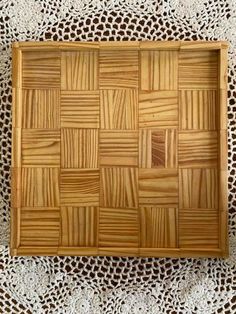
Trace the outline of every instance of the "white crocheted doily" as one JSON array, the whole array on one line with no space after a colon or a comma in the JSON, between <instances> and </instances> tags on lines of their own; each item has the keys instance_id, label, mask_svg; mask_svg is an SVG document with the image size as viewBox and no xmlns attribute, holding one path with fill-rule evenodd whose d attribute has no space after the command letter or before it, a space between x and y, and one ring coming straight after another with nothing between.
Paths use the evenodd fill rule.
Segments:
<instances>
[{"instance_id":1,"label":"white crocheted doily","mask_svg":"<svg viewBox=\"0 0 236 314\"><path fill-rule=\"evenodd\" d=\"M187 314L236 313L236 201L235 197L236 187L235 175L236 163L236 7L235 0L165 0L159 1L143 0L0 0L0 173L0 191L1 195L0 206L0 313L69 314L149 314L176 313ZM11 145L11 43L15 41L76 40L102 40L110 40L226 40L230 41L228 78L229 157L229 209L230 241L231 251L229 259L181 259L86 257L10 257L8 252L9 230L10 169Z\"/></svg>"}]
</instances>

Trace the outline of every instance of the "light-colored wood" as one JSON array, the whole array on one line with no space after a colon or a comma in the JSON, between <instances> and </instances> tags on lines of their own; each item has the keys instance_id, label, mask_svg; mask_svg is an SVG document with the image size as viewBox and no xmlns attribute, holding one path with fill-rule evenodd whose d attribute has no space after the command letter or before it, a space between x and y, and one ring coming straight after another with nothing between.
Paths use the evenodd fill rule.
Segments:
<instances>
[{"instance_id":1,"label":"light-colored wood","mask_svg":"<svg viewBox=\"0 0 236 314\"><path fill-rule=\"evenodd\" d=\"M68 206L70 207L61 207L61 241L60 245L64 247L97 247L97 225L98 207L74 207Z\"/></svg>"},{"instance_id":2,"label":"light-colored wood","mask_svg":"<svg viewBox=\"0 0 236 314\"><path fill-rule=\"evenodd\" d=\"M60 246L57 251L57 255L66 256L76 255L83 256L95 256L99 255L97 247L64 247Z\"/></svg>"},{"instance_id":3,"label":"light-colored wood","mask_svg":"<svg viewBox=\"0 0 236 314\"><path fill-rule=\"evenodd\" d=\"M121 130L138 129L138 92L134 89L123 89L117 90L100 90L100 109L101 129L117 129Z\"/></svg>"},{"instance_id":4,"label":"light-colored wood","mask_svg":"<svg viewBox=\"0 0 236 314\"><path fill-rule=\"evenodd\" d=\"M58 246L59 242L60 226L60 215L59 208L30 207L26 208L22 207L20 215L21 215L20 232L20 246L24 247L25 246L33 246L38 247L36 246L43 247Z\"/></svg>"},{"instance_id":5,"label":"light-colored wood","mask_svg":"<svg viewBox=\"0 0 236 314\"><path fill-rule=\"evenodd\" d=\"M60 91L57 89L46 89L42 90L34 89L25 89L22 93L22 106L19 102L16 106L22 107L23 114L22 115L22 128L32 129L36 128L37 129L60 129Z\"/></svg>"},{"instance_id":6,"label":"light-colored wood","mask_svg":"<svg viewBox=\"0 0 236 314\"><path fill-rule=\"evenodd\" d=\"M31 255L40 256L54 256L58 254L57 246L53 247L43 247L31 246L23 247L25 246L21 246L16 250L14 251L12 255L25 256L33 256Z\"/></svg>"},{"instance_id":7,"label":"light-colored wood","mask_svg":"<svg viewBox=\"0 0 236 314\"><path fill-rule=\"evenodd\" d=\"M99 169L61 169L60 185L60 189L61 199L60 197L61 206L99 206Z\"/></svg>"},{"instance_id":8,"label":"light-colored wood","mask_svg":"<svg viewBox=\"0 0 236 314\"><path fill-rule=\"evenodd\" d=\"M25 51L27 52L22 53L22 87L30 89L47 89L60 88L60 56L59 52L55 51L48 51L50 52L42 51L37 51L37 53L29 51Z\"/></svg>"},{"instance_id":9,"label":"light-colored wood","mask_svg":"<svg viewBox=\"0 0 236 314\"><path fill-rule=\"evenodd\" d=\"M101 41L99 45L99 48L102 50L132 50L136 51L139 49L139 45L140 45L138 41L106 41Z\"/></svg>"},{"instance_id":10,"label":"light-colored wood","mask_svg":"<svg viewBox=\"0 0 236 314\"><path fill-rule=\"evenodd\" d=\"M133 248L138 247L139 239L138 211L137 209L121 208L100 208L99 219L99 247L113 247L111 248L117 247L122 248L129 247Z\"/></svg>"},{"instance_id":11,"label":"light-colored wood","mask_svg":"<svg viewBox=\"0 0 236 314\"><path fill-rule=\"evenodd\" d=\"M227 128L227 94L227 90L225 89L220 89L219 94L219 109L218 116L220 128L222 130L226 130Z\"/></svg>"},{"instance_id":12,"label":"light-colored wood","mask_svg":"<svg viewBox=\"0 0 236 314\"><path fill-rule=\"evenodd\" d=\"M88 129L66 128L62 128L61 131L61 164L62 168L98 168L98 129Z\"/></svg>"},{"instance_id":13,"label":"light-colored wood","mask_svg":"<svg viewBox=\"0 0 236 314\"><path fill-rule=\"evenodd\" d=\"M177 141L176 130L172 129L168 129L164 130L160 129L155 130L149 129L141 129L139 132L139 168L177 168Z\"/></svg>"},{"instance_id":14,"label":"light-colored wood","mask_svg":"<svg viewBox=\"0 0 236 314\"><path fill-rule=\"evenodd\" d=\"M110 208L138 208L138 169L132 167L128 168L116 167L118 168L112 167L114 168L101 168L100 191L100 206Z\"/></svg>"},{"instance_id":15,"label":"light-colored wood","mask_svg":"<svg viewBox=\"0 0 236 314\"><path fill-rule=\"evenodd\" d=\"M100 131L100 143L99 147L100 165L103 166L119 166L123 167L128 166L138 166L138 131Z\"/></svg>"},{"instance_id":16,"label":"light-colored wood","mask_svg":"<svg viewBox=\"0 0 236 314\"><path fill-rule=\"evenodd\" d=\"M178 93L175 91L162 91L156 92L144 91L140 91L139 96L139 128L174 128L178 126Z\"/></svg>"},{"instance_id":17,"label":"light-colored wood","mask_svg":"<svg viewBox=\"0 0 236 314\"><path fill-rule=\"evenodd\" d=\"M62 52L61 57L61 90L67 90L74 91L76 90L86 91L98 90L98 51L86 51Z\"/></svg>"},{"instance_id":18,"label":"light-colored wood","mask_svg":"<svg viewBox=\"0 0 236 314\"><path fill-rule=\"evenodd\" d=\"M216 168L206 169L201 168L195 169L189 168L191 169L179 169L179 208L218 208L218 172Z\"/></svg>"},{"instance_id":19,"label":"light-colored wood","mask_svg":"<svg viewBox=\"0 0 236 314\"><path fill-rule=\"evenodd\" d=\"M22 99L22 89L20 88L14 88L13 86L12 91L12 103L14 104L12 110L12 127L15 128L21 128L22 126L22 107L21 103Z\"/></svg>"},{"instance_id":20,"label":"light-colored wood","mask_svg":"<svg viewBox=\"0 0 236 314\"><path fill-rule=\"evenodd\" d=\"M163 207L177 207L178 201L178 173L177 169L139 169L139 205L143 206L158 207L162 208Z\"/></svg>"},{"instance_id":21,"label":"light-colored wood","mask_svg":"<svg viewBox=\"0 0 236 314\"><path fill-rule=\"evenodd\" d=\"M163 51L159 51L153 50L155 51L140 51L140 64L141 62L140 68L141 74L140 85L140 89L143 90L153 91L154 90L178 90L178 51L168 51L170 50Z\"/></svg>"},{"instance_id":22,"label":"light-colored wood","mask_svg":"<svg viewBox=\"0 0 236 314\"><path fill-rule=\"evenodd\" d=\"M21 182L22 172L21 174L22 168L16 168L12 167L11 170L11 204L12 208L20 208L21 206L22 199Z\"/></svg>"},{"instance_id":23,"label":"light-colored wood","mask_svg":"<svg viewBox=\"0 0 236 314\"><path fill-rule=\"evenodd\" d=\"M22 207L36 207L40 206L53 207L59 207L59 168L30 168L22 168L21 173L21 196L22 200L21 203Z\"/></svg>"},{"instance_id":24,"label":"light-colored wood","mask_svg":"<svg viewBox=\"0 0 236 314\"><path fill-rule=\"evenodd\" d=\"M140 49L143 50L177 50L180 48L181 42L179 41L141 41L140 44Z\"/></svg>"},{"instance_id":25,"label":"light-colored wood","mask_svg":"<svg viewBox=\"0 0 236 314\"><path fill-rule=\"evenodd\" d=\"M146 207L142 207L140 210L140 248L174 248L178 247L178 223L177 218L178 214L176 208L168 208Z\"/></svg>"},{"instance_id":26,"label":"light-colored wood","mask_svg":"<svg viewBox=\"0 0 236 314\"><path fill-rule=\"evenodd\" d=\"M179 125L181 130L215 130L217 127L217 117L216 115L218 102L217 101L217 94L216 90L181 90L179 93L179 119L180 117Z\"/></svg>"},{"instance_id":27,"label":"light-colored wood","mask_svg":"<svg viewBox=\"0 0 236 314\"><path fill-rule=\"evenodd\" d=\"M226 257L228 253L227 202L227 52L228 46L226 42L182 41L130 42L30 42L13 44L13 121L12 141L11 250L11 255L92 255L158 257Z\"/></svg>"},{"instance_id":28,"label":"light-colored wood","mask_svg":"<svg viewBox=\"0 0 236 314\"><path fill-rule=\"evenodd\" d=\"M138 88L138 69L139 71L138 62L139 60L138 55L138 51L112 50L106 49L108 50L101 50L99 60L99 85L100 89L117 89Z\"/></svg>"},{"instance_id":29,"label":"light-colored wood","mask_svg":"<svg viewBox=\"0 0 236 314\"><path fill-rule=\"evenodd\" d=\"M23 129L21 142L22 144L22 167L60 167L60 130L40 129Z\"/></svg>"},{"instance_id":30,"label":"light-colored wood","mask_svg":"<svg viewBox=\"0 0 236 314\"><path fill-rule=\"evenodd\" d=\"M196 51L187 51L181 50L179 54L179 89L188 89L192 90L197 89L218 89L218 55L217 51L212 50Z\"/></svg>"},{"instance_id":31,"label":"light-colored wood","mask_svg":"<svg viewBox=\"0 0 236 314\"><path fill-rule=\"evenodd\" d=\"M114 247L99 247L98 254L98 256L113 256L130 257L135 257L139 256L139 249L137 248L123 247L125 248L119 247L120 248Z\"/></svg>"},{"instance_id":32,"label":"light-colored wood","mask_svg":"<svg viewBox=\"0 0 236 314\"><path fill-rule=\"evenodd\" d=\"M192 208L188 209L179 209L179 248L187 248L189 249L198 248L201 250L202 248L209 249L219 248L219 228L218 224L219 218L219 213L217 209L200 208Z\"/></svg>"},{"instance_id":33,"label":"light-colored wood","mask_svg":"<svg viewBox=\"0 0 236 314\"><path fill-rule=\"evenodd\" d=\"M228 77L227 79L228 63L227 61L228 57L228 47L222 47L219 54L219 60L220 58L218 65L219 63L219 88L222 89L227 89Z\"/></svg>"},{"instance_id":34,"label":"light-colored wood","mask_svg":"<svg viewBox=\"0 0 236 314\"><path fill-rule=\"evenodd\" d=\"M18 49L18 47L13 46L12 49L12 86L14 89L21 88L22 88L22 53L20 49Z\"/></svg>"},{"instance_id":35,"label":"light-colored wood","mask_svg":"<svg viewBox=\"0 0 236 314\"><path fill-rule=\"evenodd\" d=\"M217 167L218 153L218 148L217 131L187 131L180 131L178 140L179 142L178 156L179 160L179 167L184 168L204 168Z\"/></svg>"},{"instance_id":36,"label":"light-colored wood","mask_svg":"<svg viewBox=\"0 0 236 314\"><path fill-rule=\"evenodd\" d=\"M22 155L21 139L22 135L22 129L20 128L13 128L12 131L12 148L13 146L12 153L12 159L11 166L14 167L21 167Z\"/></svg>"},{"instance_id":37,"label":"light-colored wood","mask_svg":"<svg viewBox=\"0 0 236 314\"><path fill-rule=\"evenodd\" d=\"M99 92L95 91L61 91L61 127L76 128L99 128Z\"/></svg>"},{"instance_id":38,"label":"light-colored wood","mask_svg":"<svg viewBox=\"0 0 236 314\"><path fill-rule=\"evenodd\" d=\"M17 208L11 207L11 217L10 226L11 232L10 236L11 236L10 240L11 244L11 248L17 249L20 245L20 236L21 238L20 229L21 218L20 213L20 208Z\"/></svg>"},{"instance_id":39,"label":"light-colored wood","mask_svg":"<svg viewBox=\"0 0 236 314\"><path fill-rule=\"evenodd\" d=\"M203 50L217 50L221 49L222 43L219 41L196 41L181 41L180 44L180 49L183 50Z\"/></svg>"}]
</instances>

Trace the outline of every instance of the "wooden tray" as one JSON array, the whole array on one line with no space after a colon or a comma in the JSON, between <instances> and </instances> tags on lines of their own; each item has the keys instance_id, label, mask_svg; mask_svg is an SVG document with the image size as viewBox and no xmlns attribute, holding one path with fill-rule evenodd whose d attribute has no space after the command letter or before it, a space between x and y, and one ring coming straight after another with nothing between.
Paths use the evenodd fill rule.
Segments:
<instances>
[{"instance_id":1,"label":"wooden tray","mask_svg":"<svg viewBox=\"0 0 236 314\"><path fill-rule=\"evenodd\" d=\"M104 255L127 256L214 257L225 257L228 253L227 216L227 119L226 115L227 81L227 43L223 42L129 42L71 43L52 42L38 43L13 43L13 132L12 177L11 248L11 255Z\"/></svg>"}]
</instances>

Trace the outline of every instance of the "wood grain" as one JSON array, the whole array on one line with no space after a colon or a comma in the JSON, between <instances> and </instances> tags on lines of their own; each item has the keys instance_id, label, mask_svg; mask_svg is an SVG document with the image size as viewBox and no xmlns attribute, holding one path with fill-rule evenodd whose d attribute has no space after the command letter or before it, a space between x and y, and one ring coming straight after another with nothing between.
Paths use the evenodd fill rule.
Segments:
<instances>
[{"instance_id":1,"label":"wood grain","mask_svg":"<svg viewBox=\"0 0 236 314\"><path fill-rule=\"evenodd\" d=\"M60 53L57 51L35 51L37 52L29 51L24 51L22 54L22 87L30 89L47 89L60 88L60 76L61 72L60 63Z\"/></svg>"},{"instance_id":2,"label":"wood grain","mask_svg":"<svg viewBox=\"0 0 236 314\"><path fill-rule=\"evenodd\" d=\"M120 208L100 208L99 221L99 246L102 247L138 247L139 243L139 237L138 214L138 209Z\"/></svg>"},{"instance_id":3,"label":"wood grain","mask_svg":"<svg viewBox=\"0 0 236 314\"><path fill-rule=\"evenodd\" d=\"M210 249L218 248L219 244L219 225L218 223L219 219L219 215L217 209L196 209L193 208L189 209L179 209L179 244L180 248L190 248L192 249L197 248L201 249L205 248Z\"/></svg>"},{"instance_id":4,"label":"wood grain","mask_svg":"<svg viewBox=\"0 0 236 314\"><path fill-rule=\"evenodd\" d=\"M201 167L202 168L217 167L218 150L217 139L217 132L213 131L191 131L193 132L185 131L181 131L179 134L179 147L178 151L179 165L182 168L197 168Z\"/></svg>"},{"instance_id":5,"label":"wood grain","mask_svg":"<svg viewBox=\"0 0 236 314\"><path fill-rule=\"evenodd\" d=\"M153 91L154 90L177 90L178 86L178 51L171 51L167 50L163 51L148 51L142 50L140 53L140 89L143 90Z\"/></svg>"},{"instance_id":6,"label":"wood grain","mask_svg":"<svg viewBox=\"0 0 236 314\"><path fill-rule=\"evenodd\" d=\"M22 166L27 167L60 167L60 130L42 129L23 129L22 136Z\"/></svg>"},{"instance_id":7,"label":"wood grain","mask_svg":"<svg viewBox=\"0 0 236 314\"><path fill-rule=\"evenodd\" d=\"M21 183L22 207L40 207L44 206L49 207L59 207L59 168L22 168L21 175Z\"/></svg>"},{"instance_id":8,"label":"wood grain","mask_svg":"<svg viewBox=\"0 0 236 314\"><path fill-rule=\"evenodd\" d=\"M139 128L174 128L178 126L178 93L175 91L146 92L145 92L139 92Z\"/></svg>"},{"instance_id":9,"label":"wood grain","mask_svg":"<svg viewBox=\"0 0 236 314\"><path fill-rule=\"evenodd\" d=\"M62 128L61 131L61 166L64 168L98 168L98 129L84 129L66 128Z\"/></svg>"},{"instance_id":10,"label":"wood grain","mask_svg":"<svg viewBox=\"0 0 236 314\"><path fill-rule=\"evenodd\" d=\"M176 207L178 203L178 171L174 169L139 169L139 205L145 206L158 207Z\"/></svg>"},{"instance_id":11,"label":"wood grain","mask_svg":"<svg viewBox=\"0 0 236 314\"><path fill-rule=\"evenodd\" d=\"M176 130L172 129L161 130L161 129L154 130L150 129L141 129L139 132L139 168L177 168L177 141Z\"/></svg>"},{"instance_id":12,"label":"wood grain","mask_svg":"<svg viewBox=\"0 0 236 314\"><path fill-rule=\"evenodd\" d=\"M140 210L140 246L143 248L173 248L178 247L178 222L177 218L178 216L176 208L166 208L146 207L142 207Z\"/></svg>"},{"instance_id":13,"label":"wood grain","mask_svg":"<svg viewBox=\"0 0 236 314\"><path fill-rule=\"evenodd\" d=\"M60 193L61 199L60 197L61 206L99 206L99 169L61 169Z\"/></svg>"},{"instance_id":14,"label":"wood grain","mask_svg":"<svg viewBox=\"0 0 236 314\"><path fill-rule=\"evenodd\" d=\"M99 93L96 91L85 92L83 91L61 91L61 127L82 128L99 128Z\"/></svg>"},{"instance_id":15,"label":"wood grain","mask_svg":"<svg viewBox=\"0 0 236 314\"><path fill-rule=\"evenodd\" d=\"M62 206L61 209L61 246L68 247L92 247L97 246L97 230L98 208L91 206L89 207L86 206L82 207L74 207L70 206L66 207Z\"/></svg>"},{"instance_id":16,"label":"wood grain","mask_svg":"<svg viewBox=\"0 0 236 314\"><path fill-rule=\"evenodd\" d=\"M179 176L179 207L182 208L218 208L218 173L217 169L180 169Z\"/></svg>"},{"instance_id":17,"label":"wood grain","mask_svg":"<svg viewBox=\"0 0 236 314\"><path fill-rule=\"evenodd\" d=\"M62 52L61 57L61 90L79 90L86 91L84 90L90 91L98 89L98 52L93 50L89 51L72 51Z\"/></svg>"},{"instance_id":18,"label":"wood grain","mask_svg":"<svg viewBox=\"0 0 236 314\"><path fill-rule=\"evenodd\" d=\"M179 99L180 113L179 118L180 116L180 128L183 130L215 130L217 125L216 124L216 116L217 96L217 92L214 90L181 90L179 95L180 95Z\"/></svg>"},{"instance_id":19,"label":"wood grain","mask_svg":"<svg viewBox=\"0 0 236 314\"><path fill-rule=\"evenodd\" d=\"M99 147L100 165L103 166L138 166L138 132L134 131L127 131L123 132L119 131L100 131L100 143Z\"/></svg>"},{"instance_id":20,"label":"wood grain","mask_svg":"<svg viewBox=\"0 0 236 314\"><path fill-rule=\"evenodd\" d=\"M138 168L101 168L100 205L101 207L120 208L137 208L138 204Z\"/></svg>"},{"instance_id":21,"label":"wood grain","mask_svg":"<svg viewBox=\"0 0 236 314\"><path fill-rule=\"evenodd\" d=\"M198 89L217 89L218 85L218 65L217 67L218 59L218 54L215 50L191 51L193 50L187 51L181 50L179 54L179 89L191 89L189 90Z\"/></svg>"},{"instance_id":22,"label":"wood grain","mask_svg":"<svg viewBox=\"0 0 236 314\"><path fill-rule=\"evenodd\" d=\"M23 110L22 119L22 128L33 129L31 128L48 129L60 129L60 91L56 89L46 89L42 90L34 89L25 89L22 93L22 112Z\"/></svg>"},{"instance_id":23,"label":"wood grain","mask_svg":"<svg viewBox=\"0 0 236 314\"><path fill-rule=\"evenodd\" d=\"M20 246L43 246L47 247L54 246L58 246L59 242L60 222L60 215L59 208L54 208L28 207L21 209L21 216L20 235L21 233L20 242Z\"/></svg>"},{"instance_id":24,"label":"wood grain","mask_svg":"<svg viewBox=\"0 0 236 314\"><path fill-rule=\"evenodd\" d=\"M100 89L115 89L134 88L138 88L138 60L139 62L138 55L138 51L130 51L120 50L116 51L112 50L101 50L99 58L99 85Z\"/></svg>"},{"instance_id":25,"label":"wood grain","mask_svg":"<svg viewBox=\"0 0 236 314\"><path fill-rule=\"evenodd\" d=\"M100 102L101 112L100 110L101 118L101 129L123 129L121 130L137 129L138 125L138 94L136 90L128 89L118 90L100 90Z\"/></svg>"},{"instance_id":26,"label":"wood grain","mask_svg":"<svg viewBox=\"0 0 236 314\"><path fill-rule=\"evenodd\" d=\"M11 255L55 255L161 257L226 257L228 253L227 201L227 43L218 41L195 41L189 42L177 41L103 42L23 42L13 44L13 94L11 194Z\"/></svg>"}]
</instances>

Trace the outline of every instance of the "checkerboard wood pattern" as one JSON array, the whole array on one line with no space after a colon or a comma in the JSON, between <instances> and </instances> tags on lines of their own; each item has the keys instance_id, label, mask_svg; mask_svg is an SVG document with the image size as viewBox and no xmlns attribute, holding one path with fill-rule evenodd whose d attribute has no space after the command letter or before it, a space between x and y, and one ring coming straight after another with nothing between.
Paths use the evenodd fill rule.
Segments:
<instances>
[{"instance_id":1,"label":"checkerboard wood pattern","mask_svg":"<svg viewBox=\"0 0 236 314\"><path fill-rule=\"evenodd\" d=\"M93 42L67 43L63 42L13 43L13 131L11 229L11 255L91 255L185 257L226 257L228 252L227 217L227 125L226 108L227 86L227 43L223 42Z\"/></svg>"}]
</instances>

